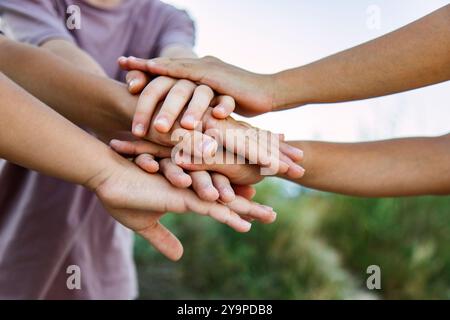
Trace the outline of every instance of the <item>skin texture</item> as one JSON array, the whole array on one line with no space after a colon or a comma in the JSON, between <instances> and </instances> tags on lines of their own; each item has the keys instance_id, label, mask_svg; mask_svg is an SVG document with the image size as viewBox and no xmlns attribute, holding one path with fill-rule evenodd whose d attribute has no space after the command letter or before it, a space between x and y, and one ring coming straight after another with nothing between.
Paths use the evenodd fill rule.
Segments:
<instances>
[{"instance_id":1,"label":"skin texture","mask_svg":"<svg viewBox=\"0 0 450 320\"><path fill-rule=\"evenodd\" d=\"M131 120L136 117L136 106L148 106L149 99L155 103L165 98L164 94L148 91L143 93L143 98L130 95L126 91L126 86L87 70L97 63L80 49L66 50L66 46L74 45L63 40L59 40L60 47L58 53L63 56L59 58L42 50L10 41L2 41L0 55L0 66L5 74L27 90L70 120L77 124L91 129L107 142L112 138L118 138L117 133L121 131L129 131ZM214 140L205 136L205 141L209 141L208 145L195 146L210 154L215 151L215 144ZM145 138L151 141L160 143L161 141L152 140L153 133L149 131L150 124L145 135L137 135L138 138ZM181 55L181 51L186 49L173 46L168 50L173 54ZM227 99L219 96L216 99L219 106L225 104ZM71 58L78 62L76 66L68 62ZM207 103L200 107L205 115ZM173 94L170 100L177 99L181 95ZM259 164L265 165L264 159L258 158ZM153 131L158 129L158 125L154 121ZM174 105L166 102L166 106L170 108ZM86 60L92 60L92 63L81 63ZM185 99L178 107L187 103ZM176 127L182 127L182 122L175 121L181 124ZM195 103L191 100L188 106L188 112L190 104ZM241 130L242 136L247 130ZM78 54L79 59L72 58ZM175 80L172 85L176 86L177 82ZM158 107L160 111L164 106L164 102L162 107ZM244 137L240 141L246 141ZM203 87L199 86L196 91Z\"/></svg>"},{"instance_id":2,"label":"skin texture","mask_svg":"<svg viewBox=\"0 0 450 320\"><path fill-rule=\"evenodd\" d=\"M245 219L256 219L266 223L271 222L275 219L275 214L266 208L238 196L226 206L216 202L209 202L199 199L192 190L175 188L159 174L150 175L144 172L130 162L119 156L102 143L77 127L16 85L2 74L0 74L0 93L2 97L0 104L0 157L34 170L74 183L81 184L94 191L105 207L117 221L140 234L170 259L177 260L181 257L183 250L181 244L176 237L160 224L159 220L166 211L181 213L193 211L203 215L208 215L240 232L247 232L251 226ZM245 216L241 218L238 214Z\"/></svg>"},{"instance_id":3,"label":"skin texture","mask_svg":"<svg viewBox=\"0 0 450 320\"><path fill-rule=\"evenodd\" d=\"M204 90L196 90L197 85L189 85L186 93L186 81L173 80L170 86L163 88L168 92L163 92L152 90L146 90L136 103L131 104L137 107L133 117L132 130L136 137L143 138L147 136L149 121L155 108L159 101L166 100L159 112L156 127L160 132L168 132L179 114L192 96L186 115L194 115L193 122L200 121L202 114L201 110L206 110L210 102L206 100ZM52 39L41 46L76 67L84 71L103 77L108 77L101 66L87 53L75 44L63 39ZM227 190L231 187L229 181L225 178L220 179L215 187L208 181L212 179L206 172L201 175L197 173L192 177L196 186L201 186L195 189L205 200L215 201L220 196L218 190ZM161 57L197 57L190 48L177 45L172 45L162 50ZM102 121L102 129L96 131L100 139L107 141L114 137L118 137L114 127ZM136 161L148 170L158 170L158 163L153 160L151 155L140 155ZM89 0L89 4L103 8L112 8L118 6L122 1L106 0ZM78 107L70 106L64 110L73 113L75 117L79 116ZM224 108L229 111L224 117L228 116L234 108L234 100L230 99L232 103ZM209 146L205 147L205 153L214 152L212 139L210 139ZM83 85L81 92L76 92L74 101L78 101L86 85ZM221 198L230 201L234 199L234 192L232 197L221 196ZM68 96L59 95L64 101ZM203 85L199 88L206 87L212 94L212 90ZM150 89L154 88L151 81L149 85ZM158 77L152 81L161 82ZM186 129L192 129L192 125L188 125ZM127 140L134 140L130 135ZM50 93L51 97L56 93ZM153 101L151 105L148 100ZM100 116L95 119L102 119Z\"/></svg>"},{"instance_id":4,"label":"skin texture","mask_svg":"<svg viewBox=\"0 0 450 320\"><path fill-rule=\"evenodd\" d=\"M356 100L382 96L422 87L449 80L450 76L450 32L450 4L431 14L387 35L305 66L271 75L255 74L225 63L213 57L198 59L153 59L149 61L128 59L121 62L122 67L126 69L144 70L150 73L191 80L207 85L221 94L231 95L237 102L236 112L245 115L253 115L290 108L311 103L329 103Z\"/></svg>"},{"instance_id":5,"label":"skin texture","mask_svg":"<svg viewBox=\"0 0 450 320\"><path fill-rule=\"evenodd\" d=\"M371 197L384 197L430 195L450 195L450 134L444 136L429 138L410 138L371 142L353 143L338 143L307 141L293 141L288 144L305 149L305 157L299 162L306 170L305 175L299 179L289 178L280 174L281 178L287 179L309 188L354 196ZM221 173L227 176L233 184L253 184L259 182L263 178L259 173L259 167L246 164L224 165L219 163L207 164L196 164L184 158L176 164L186 170L207 170ZM149 150L146 146L142 145L140 150ZM161 173L166 173L164 168ZM120 147L117 151L121 152Z\"/></svg>"},{"instance_id":6,"label":"skin texture","mask_svg":"<svg viewBox=\"0 0 450 320\"><path fill-rule=\"evenodd\" d=\"M320 142L294 142L290 144L304 148L305 152L305 157L302 163L308 172L301 180L294 179L293 181L316 189L356 196L377 197L427 195L450 195L450 134L444 136L429 138L410 138L371 142L345 144Z\"/></svg>"}]
</instances>

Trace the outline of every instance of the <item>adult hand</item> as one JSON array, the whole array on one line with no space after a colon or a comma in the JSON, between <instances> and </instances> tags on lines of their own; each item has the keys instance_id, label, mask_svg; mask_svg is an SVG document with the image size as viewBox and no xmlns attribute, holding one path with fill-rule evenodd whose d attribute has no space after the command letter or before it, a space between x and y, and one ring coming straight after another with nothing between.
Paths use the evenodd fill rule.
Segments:
<instances>
[{"instance_id":1,"label":"adult hand","mask_svg":"<svg viewBox=\"0 0 450 320\"><path fill-rule=\"evenodd\" d=\"M245 116L253 116L276 110L276 84L275 77L271 75L265 75L253 73L226 63L216 58L207 56L199 59L182 59L158 58L149 60L132 57L127 58L123 57L119 58L119 63L122 68L126 70L138 70L158 75L181 79L187 79L200 84L206 85L221 94L232 96L236 101L236 112ZM135 86L142 86L142 74L131 72L128 78Z\"/></svg>"},{"instance_id":2,"label":"adult hand","mask_svg":"<svg viewBox=\"0 0 450 320\"><path fill-rule=\"evenodd\" d=\"M154 125L157 131L161 133L168 133L176 121L180 117L180 126L186 129L194 129L196 124L200 122L208 107L214 106L213 115L220 119L226 118L234 111L235 105L234 99L228 96L216 96L213 90L209 87L205 85L198 85L191 81L184 79L180 80L168 77L162 76L150 80L149 76L142 72L136 71L132 71L128 73L126 78L130 93L135 94L140 94L135 114L133 119L132 130L135 135L143 138L147 133L149 129L151 119L154 118ZM155 111L162 100L163 102L158 111Z\"/></svg>"}]
</instances>

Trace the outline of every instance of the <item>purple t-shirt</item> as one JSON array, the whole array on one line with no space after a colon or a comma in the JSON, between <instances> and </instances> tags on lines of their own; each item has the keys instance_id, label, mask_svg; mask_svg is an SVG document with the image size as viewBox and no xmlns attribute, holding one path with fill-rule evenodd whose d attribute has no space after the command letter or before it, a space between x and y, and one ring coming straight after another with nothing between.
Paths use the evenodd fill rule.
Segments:
<instances>
[{"instance_id":1,"label":"purple t-shirt","mask_svg":"<svg viewBox=\"0 0 450 320\"><path fill-rule=\"evenodd\" d=\"M93 193L81 187L31 171L0 159L0 299L131 299L137 296L136 277L132 254L133 235L109 216ZM186 13L157 0L125 0L113 9L100 9L80 0L0 0L0 13L3 20L5 34L19 41L39 45L51 39L65 39L75 43L91 55L105 70L109 76L122 81L125 75L118 67L116 61L119 56L126 55L149 58L158 56L163 48L174 43L192 47L194 43L194 24ZM80 8L80 29L69 30L67 20L71 15L66 12L71 4ZM67 285L68 277L74 274L70 265L78 266L80 271L81 289L69 289Z\"/></svg>"}]
</instances>

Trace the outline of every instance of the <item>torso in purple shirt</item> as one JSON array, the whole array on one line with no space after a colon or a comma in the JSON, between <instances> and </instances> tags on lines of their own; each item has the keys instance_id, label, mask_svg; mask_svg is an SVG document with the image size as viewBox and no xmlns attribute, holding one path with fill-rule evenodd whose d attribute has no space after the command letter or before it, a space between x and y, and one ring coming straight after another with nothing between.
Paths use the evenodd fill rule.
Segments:
<instances>
[{"instance_id":1,"label":"torso in purple shirt","mask_svg":"<svg viewBox=\"0 0 450 320\"><path fill-rule=\"evenodd\" d=\"M109 216L92 193L81 187L39 174L0 159L0 299L62 299L66 298L91 299L130 299L136 296L136 278L132 255L132 235ZM125 0L118 7L111 9L99 9L79 0L0 0L0 13L6 25L6 34L19 41L39 45L51 39L59 38L74 42L92 56L105 70L109 76L122 81L125 75L118 67L116 61L120 55L129 55L148 58L158 56L162 49L171 44L194 45L194 26L187 14L159 1L153 0ZM67 275L66 270L71 265L78 265L81 271L81 290L69 290L66 285ZM81 30L68 30L66 24L68 16L66 12L69 5L77 5L81 11Z\"/></svg>"}]
</instances>

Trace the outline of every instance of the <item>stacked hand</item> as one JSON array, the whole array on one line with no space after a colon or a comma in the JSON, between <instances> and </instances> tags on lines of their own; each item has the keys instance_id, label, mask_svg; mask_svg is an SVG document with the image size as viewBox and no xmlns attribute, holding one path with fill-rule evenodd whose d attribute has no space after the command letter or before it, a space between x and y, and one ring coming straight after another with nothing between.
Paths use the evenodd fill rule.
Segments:
<instances>
[{"instance_id":1,"label":"stacked hand","mask_svg":"<svg viewBox=\"0 0 450 320\"><path fill-rule=\"evenodd\" d=\"M179 241L158 222L166 210L178 213L193 211L203 215L208 215L240 232L250 231L251 222L273 223L276 215L271 208L252 202L255 191L252 185L262 180L264 169L272 175L280 174L298 178L304 174L303 168L296 164L302 157L302 152L283 142L283 136L254 128L245 123L234 120L230 115L235 108L235 100L229 96L217 95L210 87L187 80L178 80L163 75L150 80L149 74L134 70L129 72L127 79L130 93L140 94L132 125L132 133L137 139L133 141L112 140L110 144L115 151L132 158L145 174L127 161L123 160L122 169L109 174L93 187L105 205L118 221L142 235L160 251L168 257L175 260L182 256L182 247ZM129 188L135 191L130 198ZM145 210L153 208L151 215Z\"/></svg>"}]
</instances>

